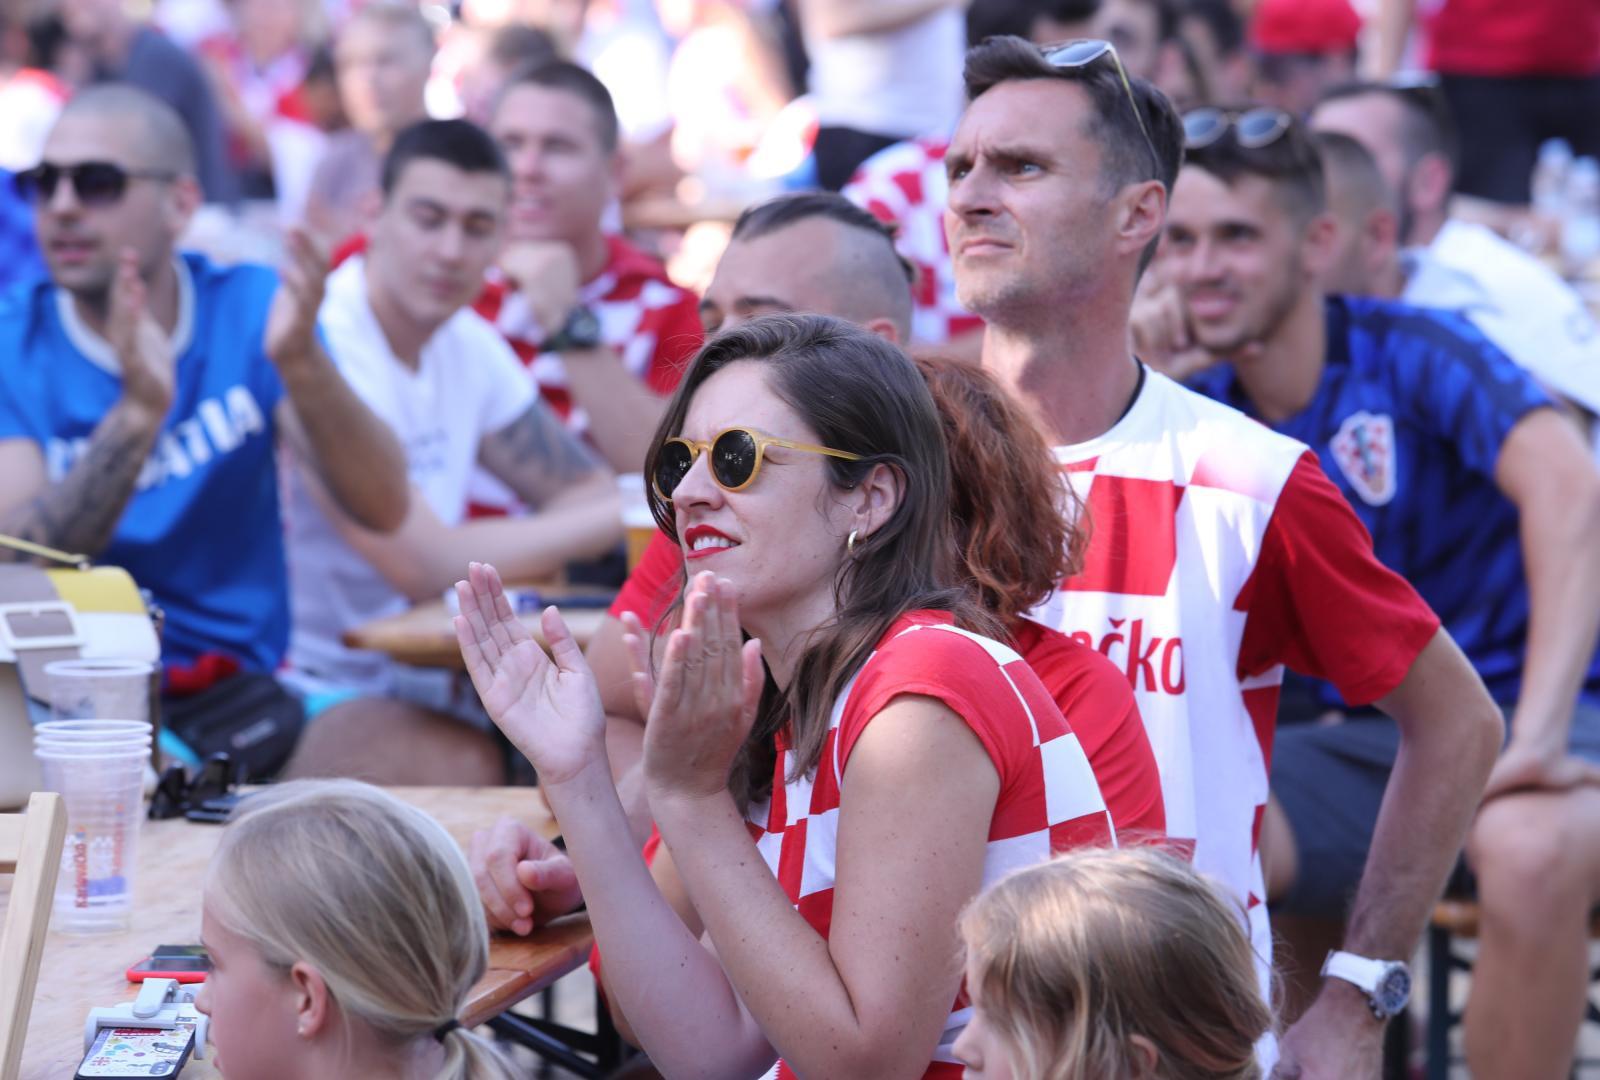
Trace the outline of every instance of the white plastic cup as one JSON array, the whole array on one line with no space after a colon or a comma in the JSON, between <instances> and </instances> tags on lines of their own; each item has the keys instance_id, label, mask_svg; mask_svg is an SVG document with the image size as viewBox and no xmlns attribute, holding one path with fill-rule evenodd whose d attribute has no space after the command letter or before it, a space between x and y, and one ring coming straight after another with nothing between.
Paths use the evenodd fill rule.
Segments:
<instances>
[{"instance_id":1,"label":"white plastic cup","mask_svg":"<svg viewBox=\"0 0 1600 1080\"><path fill-rule=\"evenodd\" d=\"M151 725L126 721L82 720L40 724L36 732L35 755L41 767L45 788L62 794L69 822L54 901L52 927L63 932L84 934L125 931L129 926L140 823L144 815L143 794L145 772L150 755Z\"/></svg>"},{"instance_id":2,"label":"white plastic cup","mask_svg":"<svg viewBox=\"0 0 1600 1080\"><path fill-rule=\"evenodd\" d=\"M57 720L98 718L148 722L149 718L150 682L154 666L145 661L119 660L56 660L45 665L44 671L49 683L52 717Z\"/></svg>"}]
</instances>

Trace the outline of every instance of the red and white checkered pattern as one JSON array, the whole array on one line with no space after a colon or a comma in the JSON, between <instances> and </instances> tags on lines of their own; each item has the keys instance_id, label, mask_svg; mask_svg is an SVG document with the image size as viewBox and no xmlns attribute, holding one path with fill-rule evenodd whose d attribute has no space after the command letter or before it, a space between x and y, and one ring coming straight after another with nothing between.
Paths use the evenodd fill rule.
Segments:
<instances>
[{"instance_id":1,"label":"red and white checkered pattern","mask_svg":"<svg viewBox=\"0 0 1600 1080\"><path fill-rule=\"evenodd\" d=\"M1055 451L1062 470L1087 505L1093 531L1084 567L1030 616L1096 649L1123 668L1133 688L1159 766L1169 836L1192 844L1196 867L1229 886L1246 908L1264 989L1272 950L1257 843L1268 794L1268 770L1283 663L1331 680L1355 701L1369 701L1393 688L1413 658L1415 629L1433 616L1404 582L1383 570L1342 498L1324 498L1330 485L1305 446L1152 372L1131 412L1099 439ZM1360 613L1353 625L1322 609L1324 604ZM1284 556L1302 544L1320 551L1315 560Z\"/></svg>"},{"instance_id":2,"label":"red and white checkered pattern","mask_svg":"<svg viewBox=\"0 0 1600 1080\"><path fill-rule=\"evenodd\" d=\"M896 621L836 702L821 761L813 776L785 783L794 759L780 736L772 799L750 810L748 817L757 848L804 919L826 939L831 925L841 781L852 749L869 722L897 695L910 693L937 698L963 717L986 748L1000 776L1001 788L990 828L983 877L985 887L1013 869L1043 861L1053 853L1077 846L1115 843L1112 824L1086 756L1044 687L1019 655L1003 644L954 627L942 613L918 612ZM971 1014L963 995L956 1002L927 1076L957 1076L961 1069L949 1051ZM780 1061L776 1076L794 1076Z\"/></svg>"},{"instance_id":3,"label":"red and white checkered pattern","mask_svg":"<svg viewBox=\"0 0 1600 1080\"><path fill-rule=\"evenodd\" d=\"M948 140L923 138L895 144L866 160L841 193L897 230L896 245L901 254L916 267L918 278L914 291L912 342L936 346L984 325L981 318L965 309L956 298L955 280L943 225L943 216L949 193L944 161Z\"/></svg>"},{"instance_id":4,"label":"red and white checkered pattern","mask_svg":"<svg viewBox=\"0 0 1600 1080\"><path fill-rule=\"evenodd\" d=\"M603 343L618 353L626 369L659 394L671 394L704 339L696 295L670 282L661 264L618 237L609 237L609 262L601 274L580 288L580 299L598 315ZM473 308L499 328L536 381L544 402L579 436L588 437L589 417L571 398L561 356L540 352L548 329L540 327L526 298L495 269ZM514 507L516 499L494 478L480 470L472 488L474 514Z\"/></svg>"}]
</instances>

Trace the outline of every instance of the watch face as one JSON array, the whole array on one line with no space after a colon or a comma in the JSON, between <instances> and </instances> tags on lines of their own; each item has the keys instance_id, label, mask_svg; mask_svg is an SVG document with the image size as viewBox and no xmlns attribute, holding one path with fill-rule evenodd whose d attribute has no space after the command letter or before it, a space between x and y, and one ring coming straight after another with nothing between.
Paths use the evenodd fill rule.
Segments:
<instances>
[{"instance_id":1,"label":"watch face","mask_svg":"<svg viewBox=\"0 0 1600 1080\"><path fill-rule=\"evenodd\" d=\"M1409 970L1402 964L1394 964L1385 971L1373 993L1374 1002L1389 1016L1396 1015L1406 1006L1410 995L1412 980Z\"/></svg>"},{"instance_id":2,"label":"watch face","mask_svg":"<svg viewBox=\"0 0 1600 1080\"><path fill-rule=\"evenodd\" d=\"M584 307L574 312L565 329L565 335L576 343L588 347L598 344L601 336L600 322L594 312Z\"/></svg>"}]
</instances>

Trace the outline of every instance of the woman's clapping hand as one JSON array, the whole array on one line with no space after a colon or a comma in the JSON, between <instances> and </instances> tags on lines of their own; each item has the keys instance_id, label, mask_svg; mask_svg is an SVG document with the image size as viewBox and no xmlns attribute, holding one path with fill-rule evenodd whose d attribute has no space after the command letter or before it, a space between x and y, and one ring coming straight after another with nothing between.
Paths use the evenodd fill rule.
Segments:
<instances>
[{"instance_id":1,"label":"woman's clapping hand","mask_svg":"<svg viewBox=\"0 0 1600 1080\"><path fill-rule=\"evenodd\" d=\"M605 766L604 717L595 681L574 638L554 606L544 610L541 624L550 649L548 656L513 611L494 566L475 563L469 565L468 579L455 585L461 612L453 622L469 675L491 719L534 765L544 785L559 784L597 763Z\"/></svg>"},{"instance_id":2,"label":"woman's clapping hand","mask_svg":"<svg viewBox=\"0 0 1600 1080\"><path fill-rule=\"evenodd\" d=\"M765 682L759 639L742 642L734 584L708 572L697 575L690 584L682 626L671 633L649 710L644 743L644 770L653 797L659 794L705 797L726 792L734 761L753 724ZM633 649L636 669L643 650ZM646 686L636 678L636 689L646 693Z\"/></svg>"}]
</instances>

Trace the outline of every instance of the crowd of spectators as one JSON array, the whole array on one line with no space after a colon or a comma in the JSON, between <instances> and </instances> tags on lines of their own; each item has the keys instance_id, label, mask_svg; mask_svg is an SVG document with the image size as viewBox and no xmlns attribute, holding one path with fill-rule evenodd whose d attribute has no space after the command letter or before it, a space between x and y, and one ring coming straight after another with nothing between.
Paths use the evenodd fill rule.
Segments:
<instances>
[{"instance_id":1,"label":"crowd of spectators","mask_svg":"<svg viewBox=\"0 0 1600 1080\"><path fill-rule=\"evenodd\" d=\"M1095 1068L1173 1075L1209 1053L1215 1075L1358 1076L1374 1068L1398 973L1446 882L1481 905L1481 945L1463 1027L1474 1076L1564 1076L1586 1002L1588 917L1600 894L1600 179L1600 7L1582 0L690 0L155 0L15 0L0 23L0 533L127 568L163 615L161 708L170 750L193 763L225 750L260 778L354 777L382 784L543 784L571 845L570 858L512 820L486 826L470 859L489 926L516 934L587 902L618 1024L670 1075L992 1071L1049 1052ZM1122 1026L1027 1000L1099 967L1094 936L1051 938L1028 909L1094 924L1103 903L1155 906L1159 891L1217 952L1183 956L1121 924L1151 970L1212 970L1211 1044L1177 1024L1156 987L1095 988ZM418 667L344 644L352 629L442 599L455 607L466 672ZM500 580L621 589L583 655L552 615L535 646ZM1030 879L1029 864L1114 840L1158 842L1181 858L1065 861ZM625 560L623 521L646 506L659 529ZM342 813L384 816L393 808L341 787ZM905 857L945 836L938 869ZM1237 999L1253 980L1276 1021Z\"/></svg>"}]
</instances>

